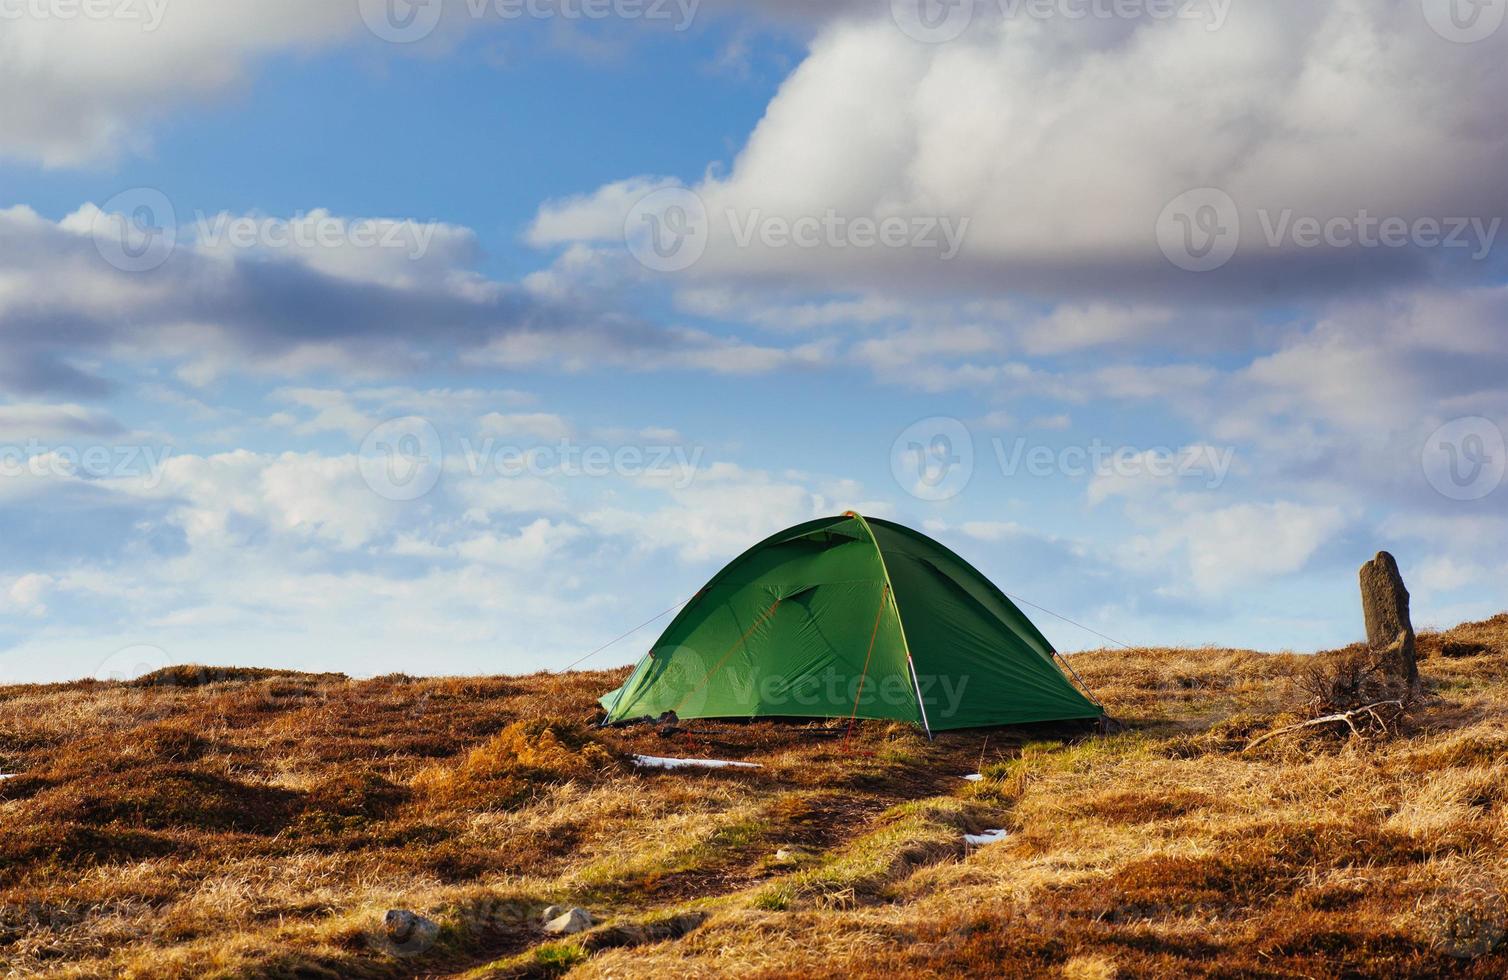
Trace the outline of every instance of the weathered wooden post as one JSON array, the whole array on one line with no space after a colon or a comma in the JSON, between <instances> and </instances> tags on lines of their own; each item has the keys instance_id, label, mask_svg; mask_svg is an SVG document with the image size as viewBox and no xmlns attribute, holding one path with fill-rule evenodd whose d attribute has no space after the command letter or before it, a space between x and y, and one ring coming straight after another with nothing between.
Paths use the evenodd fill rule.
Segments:
<instances>
[{"instance_id":1,"label":"weathered wooden post","mask_svg":"<svg viewBox=\"0 0 1508 980\"><path fill-rule=\"evenodd\" d=\"M1375 651L1385 651L1384 669L1407 681L1411 689L1418 684L1415 635L1409 613L1409 594L1401 577L1396 560L1390 553L1383 551L1361 567L1359 575L1368 646Z\"/></svg>"}]
</instances>

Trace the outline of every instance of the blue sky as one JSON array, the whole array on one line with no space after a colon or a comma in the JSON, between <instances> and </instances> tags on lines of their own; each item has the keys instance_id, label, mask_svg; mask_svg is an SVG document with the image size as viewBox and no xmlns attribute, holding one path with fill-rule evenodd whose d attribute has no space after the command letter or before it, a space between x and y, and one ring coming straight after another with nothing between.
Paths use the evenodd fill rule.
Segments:
<instances>
[{"instance_id":1,"label":"blue sky","mask_svg":"<svg viewBox=\"0 0 1508 980\"><path fill-rule=\"evenodd\" d=\"M713 1L654 10L616 0L589 24L557 2L518 18L481 3L135 0L94 18L45 0L8 19L0 47L0 424L0 680L56 680L179 662L261 664L368 674L515 672L562 666L687 595L741 549L786 525L853 507L929 530L1015 594L1085 626L1034 612L1048 637L1068 651L1105 641L1313 650L1358 638L1355 569L1381 547L1397 553L1422 623L1444 625L1505 607L1508 276L1504 266L1506 3L1452 13L1447 0L1153 4ZM629 662L653 640L652 627L591 662ZM399 44L390 10L434 26Z\"/></svg>"}]
</instances>

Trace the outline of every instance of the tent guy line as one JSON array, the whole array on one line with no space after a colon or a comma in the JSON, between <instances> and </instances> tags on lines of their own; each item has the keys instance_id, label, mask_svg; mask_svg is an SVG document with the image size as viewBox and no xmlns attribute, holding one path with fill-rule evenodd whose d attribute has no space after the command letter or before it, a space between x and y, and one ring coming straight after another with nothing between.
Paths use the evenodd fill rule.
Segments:
<instances>
[{"instance_id":1,"label":"tent guy line","mask_svg":"<svg viewBox=\"0 0 1508 980\"><path fill-rule=\"evenodd\" d=\"M1008 598L1038 610L1125 649L1135 649L1132 645L1116 639L1035 603L1009 592L1001 590Z\"/></svg>"},{"instance_id":2,"label":"tent guy line","mask_svg":"<svg viewBox=\"0 0 1508 980\"><path fill-rule=\"evenodd\" d=\"M695 594L678 602L642 623L593 650L555 673L562 674L570 671L586 661L662 618L666 615L678 609L694 598Z\"/></svg>"}]
</instances>

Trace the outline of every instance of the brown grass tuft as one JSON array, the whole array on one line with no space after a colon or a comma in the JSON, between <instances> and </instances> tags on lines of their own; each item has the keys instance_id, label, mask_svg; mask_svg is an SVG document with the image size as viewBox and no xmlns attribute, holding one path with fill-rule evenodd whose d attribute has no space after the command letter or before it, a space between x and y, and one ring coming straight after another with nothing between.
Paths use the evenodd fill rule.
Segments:
<instances>
[{"instance_id":1,"label":"brown grass tuft","mask_svg":"<svg viewBox=\"0 0 1508 980\"><path fill-rule=\"evenodd\" d=\"M537 796L542 788L578 779L588 779L613 766L613 756L596 741L576 731L568 731L564 740L554 727L519 720L466 754L459 764L436 764L420 770L411 783L417 797L432 804L473 807L479 809L509 809Z\"/></svg>"}]
</instances>

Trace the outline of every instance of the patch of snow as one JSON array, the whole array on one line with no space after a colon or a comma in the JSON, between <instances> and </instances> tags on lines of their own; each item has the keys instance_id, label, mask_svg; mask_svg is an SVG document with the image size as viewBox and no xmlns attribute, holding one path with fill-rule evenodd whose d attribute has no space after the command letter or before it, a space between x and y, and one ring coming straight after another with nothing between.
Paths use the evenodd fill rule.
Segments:
<instances>
[{"instance_id":1,"label":"patch of snow","mask_svg":"<svg viewBox=\"0 0 1508 980\"><path fill-rule=\"evenodd\" d=\"M0 774L0 781L16 778L18 774Z\"/></svg>"},{"instance_id":2,"label":"patch of snow","mask_svg":"<svg viewBox=\"0 0 1508 980\"><path fill-rule=\"evenodd\" d=\"M985 778L980 774L976 773L963 776L962 778L968 781L975 782L980 782Z\"/></svg>"},{"instance_id":3,"label":"patch of snow","mask_svg":"<svg viewBox=\"0 0 1508 980\"><path fill-rule=\"evenodd\" d=\"M763 768L760 764L743 762L702 759L677 759L635 755L633 759L635 764L641 767L670 769L687 768L705 768L709 769L732 768Z\"/></svg>"},{"instance_id":4,"label":"patch of snow","mask_svg":"<svg viewBox=\"0 0 1508 980\"><path fill-rule=\"evenodd\" d=\"M1004 840L1008 835L1008 831L1001 829L990 830L978 835L964 834L964 840L967 845L980 846L991 844Z\"/></svg>"}]
</instances>

